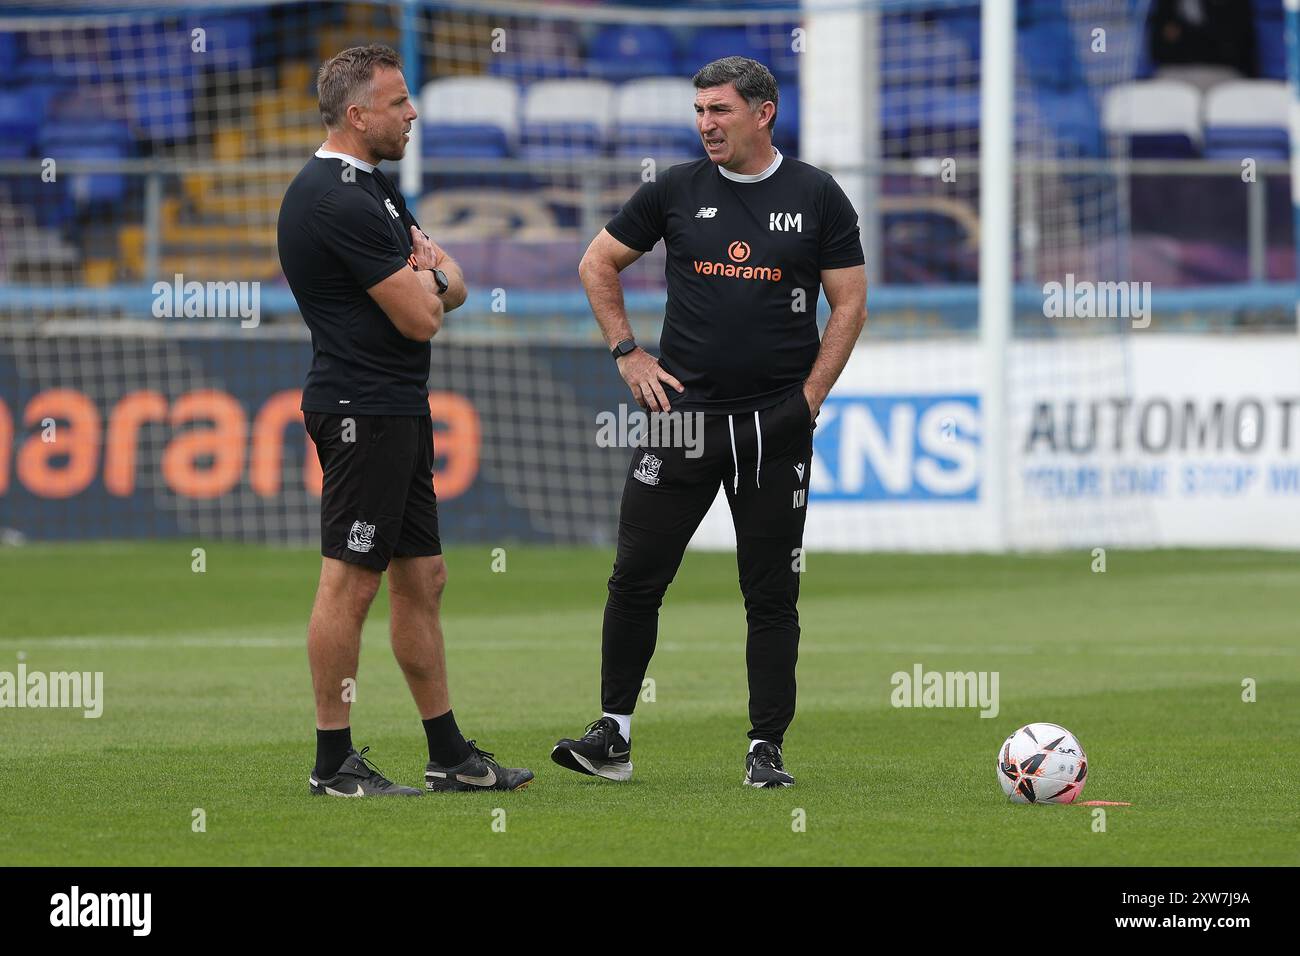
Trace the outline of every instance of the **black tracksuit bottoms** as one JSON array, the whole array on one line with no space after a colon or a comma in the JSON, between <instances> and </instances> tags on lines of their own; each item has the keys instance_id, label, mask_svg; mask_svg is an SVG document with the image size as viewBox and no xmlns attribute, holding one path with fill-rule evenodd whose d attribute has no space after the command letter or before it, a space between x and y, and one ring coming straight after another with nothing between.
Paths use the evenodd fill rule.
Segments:
<instances>
[{"instance_id":1,"label":"black tracksuit bottoms","mask_svg":"<svg viewBox=\"0 0 1300 956\"><path fill-rule=\"evenodd\" d=\"M796 689L795 673L800 632L797 607L814 426L801 387L777 404L756 412L704 415L701 455L688 457L689 448L642 445L632 455L621 503L616 562L609 582L602 637L602 708L607 713L632 714L656 643L659 607L690 540L723 484L736 530L738 572L748 623L746 653L749 687L750 738L781 744L795 711Z\"/></svg>"}]
</instances>

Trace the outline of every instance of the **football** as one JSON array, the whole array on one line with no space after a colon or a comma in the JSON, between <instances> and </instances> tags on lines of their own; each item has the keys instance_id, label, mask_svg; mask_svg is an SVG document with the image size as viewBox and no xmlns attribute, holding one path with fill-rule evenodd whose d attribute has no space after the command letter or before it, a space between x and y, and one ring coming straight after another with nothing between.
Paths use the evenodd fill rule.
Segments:
<instances>
[{"instance_id":1,"label":"football","mask_svg":"<svg viewBox=\"0 0 1300 956\"><path fill-rule=\"evenodd\" d=\"M1074 802L1082 792L1086 781L1087 759L1081 744L1071 732L1058 724L1038 722L1026 725L1012 733L1000 747L997 757L997 775L1003 791L1013 803L1051 803L1066 804Z\"/></svg>"}]
</instances>

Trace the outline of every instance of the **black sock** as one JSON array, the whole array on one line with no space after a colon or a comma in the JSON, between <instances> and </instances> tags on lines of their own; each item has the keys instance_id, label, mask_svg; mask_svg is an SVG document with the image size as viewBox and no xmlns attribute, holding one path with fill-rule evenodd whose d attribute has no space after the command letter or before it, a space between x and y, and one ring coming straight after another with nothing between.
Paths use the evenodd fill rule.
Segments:
<instances>
[{"instance_id":1,"label":"black sock","mask_svg":"<svg viewBox=\"0 0 1300 956\"><path fill-rule=\"evenodd\" d=\"M346 759L352 748L350 727L334 730L317 729L317 752L315 768L315 774L318 780L333 777Z\"/></svg>"},{"instance_id":2,"label":"black sock","mask_svg":"<svg viewBox=\"0 0 1300 956\"><path fill-rule=\"evenodd\" d=\"M445 714L422 721L427 736L430 761L445 767L457 766L469 757L470 751L468 746L459 730L452 712L448 710Z\"/></svg>"}]
</instances>

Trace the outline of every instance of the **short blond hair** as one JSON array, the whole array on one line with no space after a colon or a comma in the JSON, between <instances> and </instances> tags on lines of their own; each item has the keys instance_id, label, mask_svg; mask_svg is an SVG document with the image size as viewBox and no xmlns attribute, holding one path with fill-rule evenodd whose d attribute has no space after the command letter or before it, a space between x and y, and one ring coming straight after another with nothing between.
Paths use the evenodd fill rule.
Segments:
<instances>
[{"instance_id":1,"label":"short blond hair","mask_svg":"<svg viewBox=\"0 0 1300 956\"><path fill-rule=\"evenodd\" d=\"M373 44L345 49L323 64L318 73L317 80L319 110L324 126L333 129L340 125L349 106L355 102L369 107L371 100L371 86L376 68L389 67L401 71L402 61L396 51L386 45Z\"/></svg>"}]
</instances>

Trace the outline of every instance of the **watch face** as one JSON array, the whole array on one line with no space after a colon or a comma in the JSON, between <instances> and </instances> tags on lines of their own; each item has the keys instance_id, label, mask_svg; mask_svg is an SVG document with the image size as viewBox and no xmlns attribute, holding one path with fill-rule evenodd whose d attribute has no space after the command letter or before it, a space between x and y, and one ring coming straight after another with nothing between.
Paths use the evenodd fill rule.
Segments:
<instances>
[{"instance_id":1,"label":"watch face","mask_svg":"<svg viewBox=\"0 0 1300 956\"><path fill-rule=\"evenodd\" d=\"M440 292L445 292L449 286L449 283L445 274L442 270L434 269L433 273L436 282L439 288Z\"/></svg>"}]
</instances>

